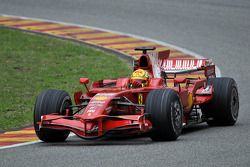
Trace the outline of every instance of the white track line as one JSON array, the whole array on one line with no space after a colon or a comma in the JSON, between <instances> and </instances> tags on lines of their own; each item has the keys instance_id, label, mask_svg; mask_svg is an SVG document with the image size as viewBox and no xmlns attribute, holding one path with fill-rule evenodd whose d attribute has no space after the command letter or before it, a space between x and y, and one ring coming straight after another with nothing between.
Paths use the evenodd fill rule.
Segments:
<instances>
[{"instance_id":1,"label":"white track line","mask_svg":"<svg viewBox=\"0 0 250 167\"><path fill-rule=\"evenodd\" d=\"M82 27L94 29L107 32L130 36L134 38L135 38L152 42L157 43L164 46L173 48L182 52L193 56L197 58L204 58L204 57L196 53L181 47L168 43L162 41L156 40L149 38L136 35L133 34L116 31L110 30L92 26L76 24L72 23L68 23L64 22L51 20L45 19L36 18L30 17L24 17L12 15L0 14L0 15L8 17L12 17L16 18L16 17L24 19L29 19L41 21L51 22L65 25L69 25ZM30 142L17 144L9 146L0 147L0 150L3 149L16 147L28 145L34 144L42 142L42 141L38 140L40 141L36 141ZM221 73L220 69L216 66L216 75L219 77L221 77ZM113 51L118 52L122 54L127 55L122 52L117 51L112 49ZM70 134L70 136L74 136L74 134ZM128 54L127 56L129 56Z\"/></svg>"},{"instance_id":2,"label":"white track line","mask_svg":"<svg viewBox=\"0 0 250 167\"><path fill-rule=\"evenodd\" d=\"M43 141L38 140L40 141L36 141L21 143L12 145L0 147L0 150L5 149L17 147L22 146L34 144L42 142Z\"/></svg>"},{"instance_id":3,"label":"white track line","mask_svg":"<svg viewBox=\"0 0 250 167\"><path fill-rule=\"evenodd\" d=\"M12 145L0 147L0 150L5 149L18 147L28 145L35 144L43 142L44 141L38 140L36 141L34 141L22 143ZM76 136L75 134L71 133L70 132L69 137Z\"/></svg>"}]
</instances>

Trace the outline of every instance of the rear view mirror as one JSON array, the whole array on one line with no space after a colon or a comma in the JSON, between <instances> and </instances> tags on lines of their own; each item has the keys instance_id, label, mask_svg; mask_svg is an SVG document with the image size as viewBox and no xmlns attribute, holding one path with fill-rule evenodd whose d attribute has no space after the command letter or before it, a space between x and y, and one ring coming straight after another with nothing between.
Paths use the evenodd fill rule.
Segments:
<instances>
[{"instance_id":1,"label":"rear view mirror","mask_svg":"<svg viewBox=\"0 0 250 167\"><path fill-rule=\"evenodd\" d=\"M80 78L80 84L88 84L89 83L89 79L87 78Z\"/></svg>"}]
</instances>

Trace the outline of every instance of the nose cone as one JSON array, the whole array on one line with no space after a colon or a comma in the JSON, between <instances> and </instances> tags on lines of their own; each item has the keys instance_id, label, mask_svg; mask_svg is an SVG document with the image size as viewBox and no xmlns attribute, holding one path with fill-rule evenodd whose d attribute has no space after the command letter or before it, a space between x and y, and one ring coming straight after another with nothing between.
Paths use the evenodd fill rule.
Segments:
<instances>
[{"instance_id":1,"label":"nose cone","mask_svg":"<svg viewBox=\"0 0 250 167\"><path fill-rule=\"evenodd\" d=\"M92 119L96 117L101 115L105 115L106 113L106 108L109 107L110 103L115 96L115 94L113 93L98 93L91 99L88 105L85 110L84 114L83 115L84 119Z\"/></svg>"}]
</instances>

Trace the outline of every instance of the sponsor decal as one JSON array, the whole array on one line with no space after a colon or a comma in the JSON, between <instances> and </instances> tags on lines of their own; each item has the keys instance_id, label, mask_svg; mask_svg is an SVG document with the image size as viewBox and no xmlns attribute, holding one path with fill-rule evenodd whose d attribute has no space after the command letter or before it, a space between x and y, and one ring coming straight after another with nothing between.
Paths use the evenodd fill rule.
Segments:
<instances>
[{"instance_id":1,"label":"sponsor decal","mask_svg":"<svg viewBox=\"0 0 250 167\"><path fill-rule=\"evenodd\" d=\"M89 103L91 104L104 104L105 102L106 101L94 100Z\"/></svg>"},{"instance_id":2,"label":"sponsor decal","mask_svg":"<svg viewBox=\"0 0 250 167\"><path fill-rule=\"evenodd\" d=\"M202 67L205 63L205 60L199 59L189 59L185 60L185 59L183 60L179 59L181 60L176 59L178 60L166 60L160 63L162 63L162 68L166 70L185 69L190 69Z\"/></svg>"},{"instance_id":3,"label":"sponsor decal","mask_svg":"<svg viewBox=\"0 0 250 167\"><path fill-rule=\"evenodd\" d=\"M95 108L99 107L102 107L104 105L102 104L98 104L92 103L94 104L89 104L88 107L97 107Z\"/></svg>"},{"instance_id":4,"label":"sponsor decal","mask_svg":"<svg viewBox=\"0 0 250 167\"><path fill-rule=\"evenodd\" d=\"M90 109L86 112L88 113L92 113L96 111L95 109Z\"/></svg>"},{"instance_id":5,"label":"sponsor decal","mask_svg":"<svg viewBox=\"0 0 250 167\"><path fill-rule=\"evenodd\" d=\"M96 106L92 106L88 108L90 109L87 110L87 113L91 113L95 112L97 107Z\"/></svg>"},{"instance_id":6,"label":"sponsor decal","mask_svg":"<svg viewBox=\"0 0 250 167\"><path fill-rule=\"evenodd\" d=\"M94 100L102 101L108 99L108 97L106 96L96 96L98 97L94 97Z\"/></svg>"},{"instance_id":7,"label":"sponsor decal","mask_svg":"<svg viewBox=\"0 0 250 167\"><path fill-rule=\"evenodd\" d=\"M95 96L102 96L111 97L115 95L114 93L99 93Z\"/></svg>"}]
</instances>

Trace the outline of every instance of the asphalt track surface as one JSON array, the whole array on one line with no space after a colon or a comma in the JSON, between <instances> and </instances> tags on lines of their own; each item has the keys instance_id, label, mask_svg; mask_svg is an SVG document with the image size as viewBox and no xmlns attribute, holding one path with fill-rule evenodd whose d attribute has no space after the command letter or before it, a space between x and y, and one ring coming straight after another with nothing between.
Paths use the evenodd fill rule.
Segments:
<instances>
[{"instance_id":1,"label":"asphalt track surface","mask_svg":"<svg viewBox=\"0 0 250 167\"><path fill-rule=\"evenodd\" d=\"M0 0L0 13L3 14L15 15L47 19L94 26L143 36L173 44L188 49L208 58L212 58L220 68L223 76L234 77L238 84L240 96L240 113L238 121L236 125L232 127L209 127L204 124L185 130L176 142L152 142L146 137L127 139L111 140L87 141L81 140L75 137L70 138L64 143L59 143L49 144L43 143L8 149L0 150L0 166L103 166L198 166L233 166L250 166L250 118L248 109L250 108L249 102L250 70L249 66L250 60L250 1L246 0L240 0L236 1L230 0L181 0L177 1L173 0L122 0L118 1L112 0L94 0L90 1L86 0L45 0L41 1L29 0L22 1L16 0Z\"/></svg>"}]
</instances>

